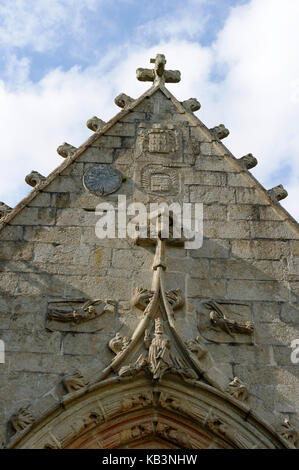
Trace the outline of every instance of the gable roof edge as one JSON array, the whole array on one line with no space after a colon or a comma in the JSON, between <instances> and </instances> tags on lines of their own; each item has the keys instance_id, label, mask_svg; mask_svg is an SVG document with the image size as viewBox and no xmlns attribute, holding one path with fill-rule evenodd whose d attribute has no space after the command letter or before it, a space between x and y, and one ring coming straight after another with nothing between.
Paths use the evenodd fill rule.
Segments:
<instances>
[{"instance_id":1,"label":"gable roof edge","mask_svg":"<svg viewBox=\"0 0 299 470\"><path fill-rule=\"evenodd\" d=\"M238 160L224 144L212 134L210 130L197 116L185 109L181 103L168 91L164 85L160 85L161 90L172 102L177 108L181 114L186 113L194 123L196 127L200 127L207 135L210 141L216 144L220 153L223 157L227 159L237 171L253 181L254 185L259 191L262 197L267 200L274 210L281 217L282 221L287 222L290 227L295 231L298 236L299 232L299 224L286 209L281 206L279 202L274 202L270 197L267 191L263 186L252 174L249 170L243 168L238 161Z\"/></svg>"},{"instance_id":2,"label":"gable roof edge","mask_svg":"<svg viewBox=\"0 0 299 470\"><path fill-rule=\"evenodd\" d=\"M35 186L33 190L16 205L9 214L2 218L0 222L0 231L26 207L40 192L43 192L46 187L61 173L66 169L84 153L99 137L103 135L121 119L134 110L134 108L140 104L144 99L151 96L159 89L159 85L154 85L133 102L114 116L104 126L89 137L83 144L79 146L74 154L68 157L45 178L42 182Z\"/></svg>"}]
</instances>

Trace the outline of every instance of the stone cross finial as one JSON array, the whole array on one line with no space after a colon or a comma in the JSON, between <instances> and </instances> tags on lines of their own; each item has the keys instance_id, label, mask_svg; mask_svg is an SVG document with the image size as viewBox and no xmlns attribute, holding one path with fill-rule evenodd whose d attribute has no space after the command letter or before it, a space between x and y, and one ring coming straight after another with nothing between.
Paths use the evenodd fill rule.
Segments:
<instances>
[{"instance_id":1,"label":"stone cross finial","mask_svg":"<svg viewBox=\"0 0 299 470\"><path fill-rule=\"evenodd\" d=\"M150 59L150 63L155 64L154 69L150 69L138 68L136 72L137 79L141 81L151 81L155 84L173 83L177 83L181 80L181 76L180 71L176 70L165 70L165 66L166 62L165 56L162 54L157 54L155 59Z\"/></svg>"}]
</instances>

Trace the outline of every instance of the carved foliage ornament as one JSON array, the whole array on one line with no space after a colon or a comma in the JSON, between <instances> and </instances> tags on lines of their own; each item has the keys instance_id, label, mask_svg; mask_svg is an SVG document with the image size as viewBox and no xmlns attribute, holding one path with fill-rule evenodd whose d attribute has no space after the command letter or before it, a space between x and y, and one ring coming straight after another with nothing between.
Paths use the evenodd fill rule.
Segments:
<instances>
[{"instance_id":1,"label":"carved foliage ornament","mask_svg":"<svg viewBox=\"0 0 299 470\"><path fill-rule=\"evenodd\" d=\"M67 375L63 378L62 383L68 393L71 393L85 387L88 383L80 371L77 370Z\"/></svg>"},{"instance_id":2,"label":"carved foliage ornament","mask_svg":"<svg viewBox=\"0 0 299 470\"><path fill-rule=\"evenodd\" d=\"M136 288L135 294L132 299L132 305L133 305L142 310L145 310L152 298L155 292L142 288ZM176 310L184 306L184 300L180 289L174 289L167 292L166 295L167 299L173 310Z\"/></svg>"},{"instance_id":3,"label":"carved foliage ornament","mask_svg":"<svg viewBox=\"0 0 299 470\"><path fill-rule=\"evenodd\" d=\"M33 423L34 423L35 419L31 412L26 408L21 408L16 414L12 416L10 421L13 428L16 432L22 431L28 427Z\"/></svg>"}]
</instances>

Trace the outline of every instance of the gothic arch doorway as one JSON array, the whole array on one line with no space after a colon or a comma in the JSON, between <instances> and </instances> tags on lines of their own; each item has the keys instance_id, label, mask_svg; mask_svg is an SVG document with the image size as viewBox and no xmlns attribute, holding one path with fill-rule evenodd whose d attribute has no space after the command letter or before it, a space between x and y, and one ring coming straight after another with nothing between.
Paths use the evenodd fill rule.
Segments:
<instances>
[{"instance_id":1,"label":"gothic arch doorway","mask_svg":"<svg viewBox=\"0 0 299 470\"><path fill-rule=\"evenodd\" d=\"M94 448L111 449L134 448L176 449L180 448L193 449L220 448L224 449L241 448L282 448L287 447L286 443L277 435L273 429L252 413L248 407L205 383L188 384L174 376L170 375L156 384L147 376L142 373L133 381L128 378L113 378L65 396L63 405L47 412L25 432L18 433L10 444L9 448L55 448L78 449Z\"/></svg>"}]
</instances>

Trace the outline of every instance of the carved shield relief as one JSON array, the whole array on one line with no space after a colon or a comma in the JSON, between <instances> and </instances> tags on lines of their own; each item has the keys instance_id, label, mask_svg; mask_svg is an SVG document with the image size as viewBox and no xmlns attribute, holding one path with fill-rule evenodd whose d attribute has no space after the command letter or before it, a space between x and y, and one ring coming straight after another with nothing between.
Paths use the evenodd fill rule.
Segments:
<instances>
[{"instance_id":1,"label":"carved shield relief","mask_svg":"<svg viewBox=\"0 0 299 470\"><path fill-rule=\"evenodd\" d=\"M140 160L161 162L170 161L183 161L182 131L171 124L166 125L158 124L153 124L151 128L146 123L141 123L138 132L136 146L136 159Z\"/></svg>"},{"instance_id":2,"label":"carved shield relief","mask_svg":"<svg viewBox=\"0 0 299 470\"><path fill-rule=\"evenodd\" d=\"M161 165L149 165L142 168L141 173L141 187L146 193L154 195L167 196L173 196L178 194L180 190L180 180L179 175L177 169L168 167Z\"/></svg>"}]
</instances>

